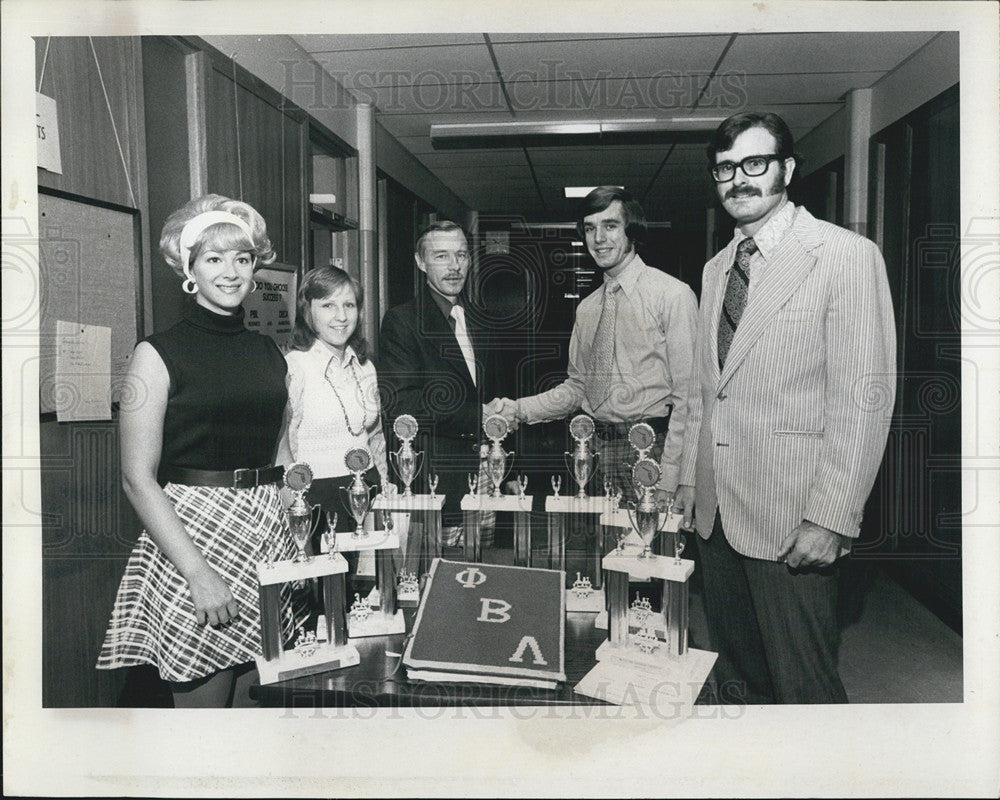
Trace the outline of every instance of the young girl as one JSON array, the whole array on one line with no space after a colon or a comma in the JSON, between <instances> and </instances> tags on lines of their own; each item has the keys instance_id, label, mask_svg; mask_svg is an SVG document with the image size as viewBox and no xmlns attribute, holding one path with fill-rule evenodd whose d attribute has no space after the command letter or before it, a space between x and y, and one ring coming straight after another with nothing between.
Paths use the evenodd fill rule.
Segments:
<instances>
[{"instance_id":1,"label":"young girl","mask_svg":"<svg viewBox=\"0 0 1000 800\"><path fill-rule=\"evenodd\" d=\"M251 206L214 194L194 199L167 218L160 241L161 254L183 280L183 291L194 298L182 322L137 344L120 408L123 489L145 526L128 561L97 665L101 670L151 662L171 685L175 707L217 707L249 704L246 688L255 676L251 663L261 647L256 565L271 547L287 558L295 552L284 522L278 491L283 469L273 466L287 400L285 360L271 339L245 329L242 301L255 287L254 270L275 260L263 218ZM303 601L293 613L287 587L282 599L282 627L287 638L306 611Z\"/></svg>"},{"instance_id":2,"label":"young girl","mask_svg":"<svg viewBox=\"0 0 1000 800\"><path fill-rule=\"evenodd\" d=\"M313 471L314 481L308 496L309 502L321 505L325 511L338 514L337 531L355 529L339 489L350 485L352 477L344 462L345 453L352 448L365 447L372 453L373 466L365 476L367 485L386 485L386 442L381 424L377 377L360 329L363 305L363 294L360 284L344 271L330 265L314 269L307 273L298 292L293 348L287 355L290 420L279 454L281 461L306 461Z\"/></svg>"}]
</instances>

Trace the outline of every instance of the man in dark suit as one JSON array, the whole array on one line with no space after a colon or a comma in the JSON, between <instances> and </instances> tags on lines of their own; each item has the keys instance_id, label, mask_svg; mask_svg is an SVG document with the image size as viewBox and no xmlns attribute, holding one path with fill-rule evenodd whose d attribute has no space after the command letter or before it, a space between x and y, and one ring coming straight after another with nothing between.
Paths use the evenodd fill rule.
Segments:
<instances>
[{"instance_id":1,"label":"man in dark suit","mask_svg":"<svg viewBox=\"0 0 1000 800\"><path fill-rule=\"evenodd\" d=\"M413 448L425 451L425 463L419 477L417 491L426 492L428 476L438 474L437 493L446 495L442 521L445 544L458 543L462 522L460 499L468 490L468 475L480 473L479 441L483 414L483 398L495 372L486 363L487 351L485 333L463 292L470 267L470 255L466 237L458 225L449 221L432 222L418 237L415 252L416 267L427 277L414 299L386 311L380 333L378 373L386 422L390 427L398 415L409 414L415 417L421 429ZM399 446L394 436L390 436L390 447Z\"/></svg>"}]
</instances>

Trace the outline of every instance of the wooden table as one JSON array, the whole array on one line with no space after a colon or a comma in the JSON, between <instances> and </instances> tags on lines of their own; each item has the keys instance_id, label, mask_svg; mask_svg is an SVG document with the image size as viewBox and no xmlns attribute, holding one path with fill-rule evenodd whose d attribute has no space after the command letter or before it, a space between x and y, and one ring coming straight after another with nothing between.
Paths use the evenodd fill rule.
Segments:
<instances>
[{"instance_id":1,"label":"wooden table","mask_svg":"<svg viewBox=\"0 0 1000 800\"><path fill-rule=\"evenodd\" d=\"M601 701L575 694L573 688L594 665L596 650L607 637L606 631L595 629L593 613L571 612L566 615L565 664L566 682L554 690L472 683L433 683L408 681L399 657L385 655L387 651L402 654L405 634L370 637L351 641L360 653L361 663L357 666L262 686L251 686L250 695L264 706L297 708L451 706L604 705ZM415 609L404 609L407 631L412 628Z\"/></svg>"}]
</instances>

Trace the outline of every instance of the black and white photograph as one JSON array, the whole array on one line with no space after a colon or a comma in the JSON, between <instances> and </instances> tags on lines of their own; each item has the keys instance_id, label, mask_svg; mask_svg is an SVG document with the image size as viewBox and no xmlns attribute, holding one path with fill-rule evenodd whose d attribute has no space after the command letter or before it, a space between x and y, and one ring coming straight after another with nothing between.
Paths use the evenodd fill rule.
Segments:
<instances>
[{"instance_id":1,"label":"black and white photograph","mask_svg":"<svg viewBox=\"0 0 1000 800\"><path fill-rule=\"evenodd\" d=\"M3 2L3 589L5 794L45 796L988 796L1000 791L1000 18L992 2L572 2L503 4L209 0Z\"/></svg>"}]
</instances>

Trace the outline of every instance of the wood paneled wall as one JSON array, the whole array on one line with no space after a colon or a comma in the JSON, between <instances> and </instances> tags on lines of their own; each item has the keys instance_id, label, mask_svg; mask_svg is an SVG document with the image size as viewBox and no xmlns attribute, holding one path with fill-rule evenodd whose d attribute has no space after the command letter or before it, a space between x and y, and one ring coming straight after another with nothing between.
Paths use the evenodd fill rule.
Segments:
<instances>
[{"instance_id":1,"label":"wood paneled wall","mask_svg":"<svg viewBox=\"0 0 1000 800\"><path fill-rule=\"evenodd\" d=\"M208 191L242 199L252 205L263 215L279 261L294 265L302 265L304 256L305 202L308 191L303 182L308 133L304 114L296 108L284 108L277 93L237 67L234 80L233 62L216 57L210 59L205 72L205 121Z\"/></svg>"},{"instance_id":2,"label":"wood paneled wall","mask_svg":"<svg viewBox=\"0 0 1000 800\"><path fill-rule=\"evenodd\" d=\"M50 707L114 706L124 681L123 671L97 672L94 665L127 555L140 527L120 487L117 422L59 423L47 414L40 419L40 474L43 509L42 641L43 647L43 705ZM36 40L36 88L57 102L62 174L38 169L38 185L75 195L87 202L110 203L140 212L140 257L134 268L148 275L149 249L144 105L140 40L122 37L44 37ZM149 304L143 301L144 318L148 321Z\"/></svg>"},{"instance_id":3,"label":"wood paneled wall","mask_svg":"<svg viewBox=\"0 0 1000 800\"><path fill-rule=\"evenodd\" d=\"M36 41L36 88L41 77L40 93L56 99L60 135L62 175L39 169L38 177L40 185L131 208L142 209L141 200L145 195L145 155L141 53L138 39L123 37L39 37ZM119 149L119 143L128 169L128 176Z\"/></svg>"}]
</instances>

